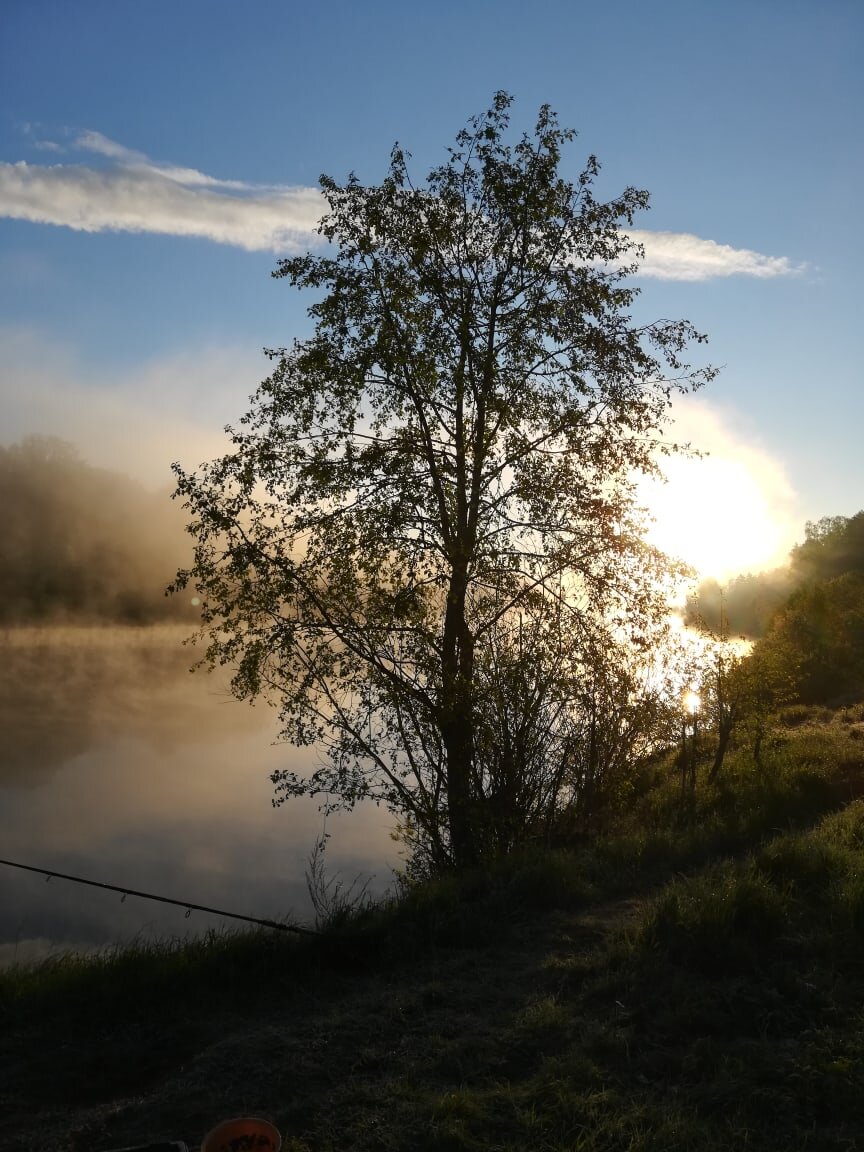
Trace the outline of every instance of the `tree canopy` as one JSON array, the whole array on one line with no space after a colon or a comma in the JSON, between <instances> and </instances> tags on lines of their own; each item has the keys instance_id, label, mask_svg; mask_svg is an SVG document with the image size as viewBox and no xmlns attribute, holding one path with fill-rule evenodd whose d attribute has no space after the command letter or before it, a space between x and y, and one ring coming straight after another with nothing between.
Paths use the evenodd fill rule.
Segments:
<instances>
[{"instance_id":1,"label":"tree canopy","mask_svg":"<svg viewBox=\"0 0 864 1152\"><path fill-rule=\"evenodd\" d=\"M377 186L320 179L327 210L320 227L324 248L280 261L274 275L314 294L312 337L269 352L274 366L231 435L231 451L193 473L174 465L195 545L195 565L178 574L177 587L193 581L202 597L208 661L234 664L236 694L272 693L278 702L286 740L321 746L327 758L310 777L276 773L277 796L316 793L339 805L370 797L397 812L413 848L434 867L465 867L509 846L578 789L605 722L608 740L628 729L625 713L654 692L648 660L634 672L633 655L650 651L665 614L661 583L668 562L643 542L634 496L634 477L654 469L672 394L705 383L712 369L691 369L683 359L688 343L705 339L684 320L636 324L630 314L640 250L624 232L649 197L633 187L605 202L592 192L600 165L590 156L574 183L560 175L562 149L574 137L544 105L532 133L508 143L510 97L500 92L487 112L471 120L422 187L412 183L405 150L394 147L387 177Z\"/></svg>"},{"instance_id":2,"label":"tree canopy","mask_svg":"<svg viewBox=\"0 0 864 1152\"><path fill-rule=\"evenodd\" d=\"M825 517L815 522L808 522L805 526L805 540L791 551L790 562L798 583L827 580L851 573L864 574L864 510L851 517L839 516Z\"/></svg>"}]
</instances>

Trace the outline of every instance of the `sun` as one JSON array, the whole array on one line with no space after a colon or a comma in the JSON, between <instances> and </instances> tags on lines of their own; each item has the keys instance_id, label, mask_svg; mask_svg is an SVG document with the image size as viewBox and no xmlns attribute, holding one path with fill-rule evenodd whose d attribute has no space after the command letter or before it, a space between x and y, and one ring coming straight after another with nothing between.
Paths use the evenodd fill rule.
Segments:
<instances>
[{"instance_id":1,"label":"sun","mask_svg":"<svg viewBox=\"0 0 864 1152\"><path fill-rule=\"evenodd\" d=\"M737 455L717 454L701 458L672 457L661 464L667 483L647 479L639 487L639 497L653 519L645 538L663 551L690 564L702 579L713 578L723 582L740 573L764 570L784 563L794 539L794 530L784 508L785 491L776 473L755 453L744 451Z\"/></svg>"},{"instance_id":2,"label":"sun","mask_svg":"<svg viewBox=\"0 0 864 1152\"><path fill-rule=\"evenodd\" d=\"M685 713L692 718L698 715L701 708L701 698L694 688L690 688L684 694L682 702Z\"/></svg>"}]
</instances>

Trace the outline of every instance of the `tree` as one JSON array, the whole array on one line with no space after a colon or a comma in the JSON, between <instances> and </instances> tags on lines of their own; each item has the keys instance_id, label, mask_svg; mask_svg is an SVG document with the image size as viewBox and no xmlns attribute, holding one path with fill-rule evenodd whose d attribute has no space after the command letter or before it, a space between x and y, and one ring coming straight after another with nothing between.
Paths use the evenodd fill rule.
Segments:
<instances>
[{"instance_id":1,"label":"tree","mask_svg":"<svg viewBox=\"0 0 864 1152\"><path fill-rule=\"evenodd\" d=\"M805 541L793 548L790 557L793 571L800 583L810 583L832 579L850 573L864 574L864 511L851 517L837 516L823 518L817 522L808 522L805 526Z\"/></svg>"},{"instance_id":2,"label":"tree","mask_svg":"<svg viewBox=\"0 0 864 1152\"><path fill-rule=\"evenodd\" d=\"M699 713L703 730L717 734L706 781L710 786L718 779L728 752L744 735L750 747L756 767L762 767L762 749L779 709L795 697L796 660L788 650L782 650L772 639L771 633L751 645L729 636L724 602L721 597L719 609L720 631L715 633L700 617L701 641L699 646L691 646L690 682L698 686Z\"/></svg>"},{"instance_id":3,"label":"tree","mask_svg":"<svg viewBox=\"0 0 864 1152\"><path fill-rule=\"evenodd\" d=\"M588 833L633 784L638 759L676 737L677 706L673 672L681 663L669 618L643 617L611 628L585 610L580 624L543 594L525 597L518 613L510 613L492 629L490 644L478 647L474 760L484 802L472 834L485 855L506 851L527 839L549 841L561 831Z\"/></svg>"},{"instance_id":4,"label":"tree","mask_svg":"<svg viewBox=\"0 0 864 1152\"><path fill-rule=\"evenodd\" d=\"M386 804L409 823L435 867L469 867L481 858L499 773L487 754L498 694L518 709L521 689L505 684L509 674L549 684L559 635L583 654L567 664L574 676L604 632L623 635L638 613L643 633L661 616L664 560L641 541L632 478L657 469L654 454L672 394L710 379L712 369L691 370L681 359L690 340L704 340L686 321L634 324L628 313L637 291L626 283L641 252L622 230L648 202L647 193L630 188L606 203L591 192L599 167L592 156L574 185L558 174L562 148L573 136L544 105L533 133L507 144L510 97L500 92L488 112L471 120L423 188L412 184L404 150L394 147L388 176L378 187L320 179L328 210L319 227L328 249L279 261L275 275L316 293L313 336L269 353L276 367L256 393L227 454L192 475L176 465L177 491L191 512L196 561L175 583L201 589L208 661L235 664L234 691L242 697L269 690L278 698L285 738L326 748L327 760L308 780L287 772L274 775L278 798L313 792L347 807L364 796ZM531 647L511 669L520 616L530 621Z\"/></svg>"},{"instance_id":5,"label":"tree","mask_svg":"<svg viewBox=\"0 0 864 1152\"><path fill-rule=\"evenodd\" d=\"M802 703L835 705L857 701L864 695L864 573L852 570L839 575L800 587L789 598L786 604L774 617L766 636L759 645L773 654L776 662L782 661L790 671L796 696Z\"/></svg>"}]
</instances>

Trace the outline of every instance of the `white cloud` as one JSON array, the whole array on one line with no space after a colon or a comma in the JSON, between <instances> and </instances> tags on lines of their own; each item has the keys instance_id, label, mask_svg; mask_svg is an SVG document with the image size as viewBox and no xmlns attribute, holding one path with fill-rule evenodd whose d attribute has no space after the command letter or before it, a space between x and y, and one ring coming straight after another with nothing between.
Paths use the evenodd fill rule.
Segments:
<instances>
[{"instance_id":1,"label":"white cloud","mask_svg":"<svg viewBox=\"0 0 864 1152\"><path fill-rule=\"evenodd\" d=\"M23 122L20 126L20 130L27 139L31 147L39 151L51 152L60 154L66 150L58 143L48 139L42 138L39 134L41 130L41 125L28 122Z\"/></svg>"},{"instance_id":2,"label":"white cloud","mask_svg":"<svg viewBox=\"0 0 864 1152\"><path fill-rule=\"evenodd\" d=\"M103 158L108 164L100 167L77 164L39 165L0 162L0 216L65 227L84 232L116 231L198 237L252 251L289 252L306 248L315 238L323 206L322 194L315 188L256 184L217 178L195 169L161 164L92 130L77 136L72 148ZM635 230L629 236L646 249L639 275L660 279L694 281L736 275L764 278L787 275L798 270L787 257L774 257L682 233Z\"/></svg>"},{"instance_id":3,"label":"white cloud","mask_svg":"<svg viewBox=\"0 0 864 1152\"><path fill-rule=\"evenodd\" d=\"M78 136L75 141L75 148L112 159L129 169L162 177L179 184L194 187L206 187L228 189L236 191L283 193L291 190L275 185L254 185L244 181L222 180L193 169L157 164L144 154L127 148L97 132L89 131ZM311 189L294 189L294 191L316 191Z\"/></svg>"},{"instance_id":4,"label":"white cloud","mask_svg":"<svg viewBox=\"0 0 864 1152\"><path fill-rule=\"evenodd\" d=\"M149 161L145 155L130 149L114 141L95 131L86 131L78 136L75 141L75 146L81 150L101 155L126 163L144 163L149 165Z\"/></svg>"},{"instance_id":5,"label":"white cloud","mask_svg":"<svg viewBox=\"0 0 864 1152\"><path fill-rule=\"evenodd\" d=\"M629 235L632 240L643 246L645 255L639 270L640 275L659 279L693 281L738 275L766 278L788 275L801 270L786 257L772 257L747 249L739 249L687 233L657 232L641 230L630 230Z\"/></svg>"},{"instance_id":6,"label":"white cloud","mask_svg":"<svg viewBox=\"0 0 864 1152\"><path fill-rule=\"evenodd\" d=\"M253 251L290 251L308 246L315 234L322 210L321 194L314 188L265 186L216 179L196 170L155 164L143 155L92 131L78 136L75 147L113 161L107 168L67 164L49 166L0 163L0 216L62 226L85 232L117 231L199 237Z\"/></svg>"},{"instance_id":7,"label":"white cloud","mask_svg":"<svg viewBox=\"0 0 864 1152\"><path fill-rule=\"evenodd\" d=\"M46 140L34 140L31 145L37 150L61 154L64 151L62 147L54 141Z\"/></svg>"}]
</instances>

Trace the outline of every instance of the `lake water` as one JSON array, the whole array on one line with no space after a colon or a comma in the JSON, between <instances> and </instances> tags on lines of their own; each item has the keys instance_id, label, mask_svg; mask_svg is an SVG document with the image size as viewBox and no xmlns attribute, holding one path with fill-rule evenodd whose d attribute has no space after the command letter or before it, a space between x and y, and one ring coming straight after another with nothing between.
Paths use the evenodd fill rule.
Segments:
<instances>
[{"instance_id":1,"label":"lake water","mask_svg":"<svg viewBox=\"0 0 864 1152\"><path fill-rule=\"evenodd\" d=\"M188 672L195 652L181 646L182 632L166 627L147 629L13 629L0 634L0 858L270 919L292 917L309 924L312 912L304 877L307 859L323 824L316 801L303 798L273 809L270 774L279 767L302 771L316 763L316 751L278 744L275 712L262 703L252 706L231 698L224 675ZM87 950L132 938L179 936L237 923L216 916L129 897L0 866L0 965L31 959L61 948ZM390 885L399 854L389 834L393 821L386 811L371 806L328 818L327 867L349 883L357 876L370 877L370 892L380 893Z\"/></svg>"}]
</instances>

